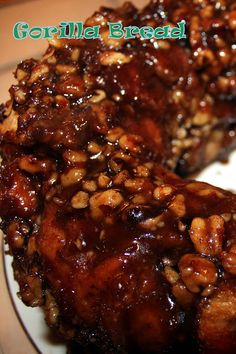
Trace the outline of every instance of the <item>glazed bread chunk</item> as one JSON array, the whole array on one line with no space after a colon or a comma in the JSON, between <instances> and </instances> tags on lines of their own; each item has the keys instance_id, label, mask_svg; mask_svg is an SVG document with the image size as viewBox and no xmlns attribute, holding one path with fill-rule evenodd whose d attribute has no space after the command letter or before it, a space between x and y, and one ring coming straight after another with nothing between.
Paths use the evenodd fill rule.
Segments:
<instances>
[{"instance_id":1,"label":"glazed bread chunk","mask_svg":"<svg viewBox=\"0 0 236 354\"><path fill-rule=\"evenodd\" d=\"M235 343L235 293L236 241L235 237L236 217L236 195L201 182L183 180L149 159L149 154L141 137L124 131L118 126L108 131L103 141L97 133L82 149L64 149L63 154L52 160L47 151L37 151L34 156L25 153L13 158L2 165L0 204L7 240L14 257L15 278L19 281L21 298L28 306L43 306L47 323L68 339L74 340L86 347L102 353L170 353L176 349L197 351L200 347L213 348L215 353L231 353Z\"/></svg>"},{"instance_id":2,"label":"glazed bread chunk","mask_svg":"<svg viewBox=\"0 0 236 354\"><path fill-rule=\"evenodd\" d=\"M15 75L19 83L10 88L11 98L2 114L0 129L0 136L6 141L27 146L38 144L45 144L55 149L62 147L74 148L81 147L90 137L93 131L103 135L118 122L122 127L142 136L152 151L154 159L181 174L188 174L202 168L213 160L226 157L229 151L235 146L236 92L235 1L174 1L152 1L144 10L139 11L128 2L116 10L103 8L85 22L86 26L100 25L101 40L60 40L53 38L45 55L39 60L27 60L18 65ZM123 25L150 26L155 27L167 25L173 26L182 20L186 21L186 39L179 40L169 39L162 40L137 38L131 39L109 39L108 21L112 23L121 21ZM104 113L98 115L99 107L103 107Z\"/></svg>"},{"instance_id":3,"label":"glazed bread chunk","mask_svg":"<svg viewBox=\"0 0 236 354\"><path fill-rule=\"evenodd\" d=\"M1 107L0 146L2 161L0 172L0 212L3 230L13 258L14 275L19 284L19 293L22 300L28 306L43 308L47 324L74 347L74 352L118 354L234 353L236 342L236 195L202 182L184 179L180 176L198 170L215 159L225 157L235 144L235 51L236 9L233 1L166 1L152 1L145 9L138 11L130 2L115 10L103 8L86 21L86 26L101 25L101 40L59 40L52 37L48 50L40 60L29 59L19 64L15 73L18 83L10 88L11 100ZM187 40L144 40L138 37L130 40L115 40L108 37L107 22L121 22L125 25L150 26L154 27L176 23L182 19L186 20Z\"/></svg>"}]
</instances>

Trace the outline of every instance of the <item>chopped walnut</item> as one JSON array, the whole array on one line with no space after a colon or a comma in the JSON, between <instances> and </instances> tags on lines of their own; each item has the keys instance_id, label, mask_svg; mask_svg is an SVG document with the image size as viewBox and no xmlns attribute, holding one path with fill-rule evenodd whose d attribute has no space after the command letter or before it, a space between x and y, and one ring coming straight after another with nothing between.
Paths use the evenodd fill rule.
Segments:
<instances>
[{"instance_id":1,"label":"chopped walnut","mask_svg":"<svg viewBox=\"0 0 236 354\"><path fill-rule=\"evenodd\" d=\"M112 155L111 159L108 162L109 169L111 170L117 174L122 171L122 170L124 163L128 163L131 159L131 156L125 153L121 150Z\"/></svg>"},{"instance_id":2,"label":"chopped walnut","mask_svg":"<svg viewBox=\"0 0 236 354\"><path fill-rule=\"evenodd\" d=\"M66 46L74 46L76 47L80 45L83 45L83 40L73 39L69 39L69 40L65 38L57 38L56 36L52 36L54 37L52 38L47 39L48 43L52 46L56 48L60 49Z\"/></svg>"},{"instance_id":3,"label":"chopped walnut","mask_svg":"<svg viewBox=\"0 0 236 354\"><path fill-rule=\"evenodd\" d=\"M99 103L100 102L106 98L106 95L105 91L101 90L96 90L95 93L96 94L92 96L89 100L89 102L95 103Z\"/></svg>"},{"instance_id":4,"label":"chopped walnut","mask_svg":"<svg viewBox=\"0 0 236 354\"><path fill-rule=\"evenodd\" d=\"M28 256L32 256L36 251L37 253L37 245L36 236L34 235L32 235L29 239L27 246L27 254Z\"/></svg>"},{"instance_id":5,"label":"chopped walnut","mask_svg":"<svg viewBox=\"0 0 236 354\"><path fill-rule=\"evenodd\" d=\"M127 179L124 184L125 187L131 192L137 192L142 190L145 180L146 179L140 178L137 178L133 179Z\"/></svg>"},{"instance_id":6,"label":"chopped walnut","mask_svg":"<svg viewBox=\"0 0 236 354\"><path fill-rule=\"evenodd\" d=\"M74 241L76 242L74 242L79 251L81 251L83 247L82 241L81 241L79 237Z\"/></svg>"},{"instance_id":7,"label":"chopped walnut","mask_svg":"<svg viewBox=\"0 0 236 354\"><path fill-rule=\"evenodd\" d=\"M141 194L135 194L132 199L132 202L135 204L139 204L137 205L141 204L145 204L147 201L146 196Z\"/></svg>"},{"instance_id":8,"label":"chopped walnut","mask_svg":"<svg viewBox=\"0 0 236 354\"><path fill-rule=\"evenodd\" d=\"M39 160L31 155L25 155L25 156L19 159L19 168L31 174L40 173L45 173L49 171L52 164L50 160Z\"/></svg>"},{"instance_id":9,"label":"chopped walnut","mask_svg":"<svg viewBox=\"0 0 236 354\"><path fill-rule=\"evenodd\" d=\"M224 138L224 133L223 131L218 129L218 130L213 131L211 134L211 136L205 148L205 160L208 162L212 161L217 157L222 146L222 142Z\"/></svg>"},{"instance_id":10,"label":"chopped walnut","mask_svg":"<svg viewBox=\"0 0 236 354\"><path fill-rule=\"evenodd\" d=\"M195 15L196 16L192 16L190 20L190 38L189 38L191 46L194 47L199 44L200 44L201 39L200 24L200 19L199 17Z\"/></svg>"},{"instance_id":11,"label":"chopped walnut","mask_svg":"<svg viewBox=\"0 0 236 354\"><path fill-rule=\"evenodd\" d=\"M16 72L16 78L19 82L25 79L28 75L28 74L27 72L23 70L18 68Z\"/></svg>"},{"instance_id":12,"label":"chopped walnut","mask_svg":"<svg viewBox=\"0 0 236 354\"><path fill-rule=\"evenodd\" d=\"M119 140L120 137L124 134L124 130L121 128L119 127L115 127L117 128L110 129L107 134L106 138L108 141L113 143Z\"/></svg>"},{"instance_id":13,"label":"chopped walnut","mask_svg":"<svg viewBox=\"0 0 236 354\"><path fill-rule=\"evenodd\" d=\"M25 275L27 276L21 278L20 281L20 295L22 299L23 302L29 306L34 307L42 305L43 301L42 286L42 282L39 276L33 275Z\"/></svg>"},{"instance_id":14,"label":"chopped walnut","mask_svg":"<svg viewBox=\"0 0 236 354\"><path fill-rule=\"evenodd\" d=\"M85 24L87 26L92 26L99 25L103 27L107 24L108 19L104 15L99 12L96 12L94 15L86 19Z\"/></svg>"},{"instance_id":15,"label":"chopped walnut","mask_svg":"<svg viewBox=\"0 0 236 354\"><path fill-rule=\"evenodd\" d=\"M167 197L171 195L174 191L174 189L172 186L165 184L167 185L163 185L156 187L153 193L155 199L158 200L162 201Z\"/></svg>"},{"instance_id":16,"label":"chopped walnut","mask_svg":"<svg viewBox=\"0 0 236 354\"><path fill-rule=\"evenodd\" d=\"M214 264L209 260L199 255L191 254L186 254L180 259L179 266L181 277L187 287L191 292L196 293L200 292L204 288L215 283L217 279L217 270Z\"/></svg>"},{"instance_id":17,"label":"chopped walnut","mask_svg":"<svg viewBox=\"0 0 236 354\"><path fill-rule=\"evenodd\" d=\"M36 81L41 77L49 72L49 67L45 64L40 64L38 65L34 68L28 81L28 84L32 84Z\"/></svg>"},{"instance_id":18,"label":"chopped walnut","mask_svg":"<svg viewBox=\"0 0 236 354\"><path fill-rule=\"evenodd\" d=\"M164 274L168 282L173 285L174 284L178 281L179 277L179 275L172 267L168 266L167 265L164 269Z\"/></svg>"},{"instance_id":19,"label":"chopped walnut","mask_svg":"<svg viewBox=\"0 0 236 354\"><path fill-rule=\"evenodd\" d=\"M45 319L48 325L51 326L55 325L57 323L59 314L59 309L54 298L49 292L50 291L46 291L46 299L44 307L45 317Z\"/></svg>"},{"instance_id":20,"label":"chopped walnut","mask_svg":"<svg viewBox=\"0 0 236 354\"><path fill-rule=\"evenodd\" d=\"M145 166L144 165L141 165L137 166L134 170L135 174L139 177L149 177L150 173L149 169Z\"/></svg>"},{"instance_id":21,"label":"chopped walnut","mask_svg":"<svg viewBox=\"0 0 236 354\"><path fill-rule=\"evenodd\" d=\"M118 39L114 38L109 38L110 32L109 30L105 30L107 31L103 31L101 34L102 41L106 44L105 45L111 49L120 49L125 42L125 39L123 38Z\"/></svg>"},{"instance_id":22,"label":"chopped walnut","mask_svg":"<svg viewBox=\"0 0 236 354\"><path fill-rule=\"evenodd\" d=\"M186 129L184 128L179 128L176 133L176 134L177 139L184 139L187 137L187 133L188 134ZM180 140L176 140L178 141Z\"/></svg>"},{"instance_id":23,"label":"chopped walnut","mask_svg":"<svg viewBox=\"0 0 236 354\"><path fill-rule=\"evenodd\" d=\"M200 190L198 193L199 196L204 196L208 197L212 195L213 196L217 196L219 198L224 198L224 194L218 190L213 188L205 188L207 189Z\"/></svg>"},{"instance_id":24,"label":"chopped walnut","mask_svg":"<svg viewBox=\"0 0 236 354\"><path fill-rule=\"evenodd\" d=\"M232 245L228 252L222 252L221 254L221 258L222 264L225 270L230 273L234 275L236 275L236 245Z\"/></svg>"},{"instance_id":25,"label":"chopped walnut","mask_svg":"<svg viewBox=\"0 0 236 354\"><path fill-rule=\"evenodd\" d=\"M76 72L76 70L77 70L75 66L62 64L57 64L56 67L56 72L59 74L71 74Z\"/></svg>"},{"instance_id":26,"label":"chopped walnut","mask_svg":"<svg viewBox=\"0 0 236 354\"><path fill-rule=\"evenodd\" d=\"M7 132L16 132L18 128L18 122L19 114L12 109L8 117L1 123L0 124L0 134L4 134Z\"/></svg>"},{"instance_id":27,"label":"chopped walnut","mask_svg":"<svg viewBox=\"0 0 236 354\"><path fill-rule=\"evenodd\" d=\"M101 188L107 188L109 185L111 181L111 180L105 173L101 173L98 178L98 186Z\"/></svg>"},{"instance_id":28,"label":"chopped walnut","mask_svg":"<svg viewBox=\"0 0 236 354\"><path fill-rule=\"evenodd\" d=\"M165 226L165 224L163 220L163 214L161 214L156 217L147 219L141 222L140 223L140 227L147 230L154 231L158 229L156 228L160 228Z\"/></svg>"},{"instance_id":29,"label":"chopped walnut","mask_svg":"<svg viewBox=\"0 0 236 354\"><path fill-rule=\"evenodd\" d=\"M185 199L184 195L180 194L179 194L175 196L170 205L169 208L175 215L179 217L183 217L185 215L186 211L185 203Z\"/></svg>"},{"instance_id":30,"label":"chopped walnut","mask_svg":"<svg viewBox=\"0 0 236 354\"><path fill-rule=\"evenodd\" d=\"M178 221L178 230L182 232L184 232L186 230L187 226L187 225L183 223L179 220Z\"/></svg>"},{"instance_id":31,"label":"chopped walnut","mask_svg":"<svg viewBox=\"0 0 236 354\"><path fill-rule=\"evenodd\" d=\"M172 292L174 296L177 300L180 305L184 307L182 308L187 308L191 306L194 300L194 294L189 291L186 287L182 280L178 280L177 282L173 284L172 291Z\"/></svg>"},{"instance_id":32,"label":"chopped walnut","mask_svg":"<svg viewBox=\"0 0 236 354\"><path fill-rule=\"evenodd\" d=\"M22 104L26 101L26 91L24 89L20 88L19 88L15 91L14 96L14 97L17 103Z\"/></svg>"},{"instance_id":33,"label":"chopped walnut","mask_svg":"<svg viewBox=\"0 0 236 354\"><path fill-rule=\"evenodd\" d=\"M7 239L11 249L14 250L16 250L22 248L24 244L25 240L24 235L21 230L21 225L16 221L12 221L9 225L7 235Z\"/></svg>"},{"instance_id":34,"label":"chopped walnut","mask_svg":"<svg viewBox=\"0 0 236 354\"><path fill-rule=\"evenodd\" d=\"M229 17L228 22L229 22L229 26L232 30L236 30L236 10L234 10L229 13Z\"/></svg>"},{"instance_id":35,"label":"chopped walnut","mask_svg":"<svg viewBox=\"0 0 236 354\"><path fill-rule=\"evenodd\" d=\"M101 64L105 66L116 65L122 65L128 63L132 60L132 57L119 52L112 51L108 51L100 54L100 60Z\"/></svg>"},{"instance_id":36,"label":"chopped walnut","mask_svg":"<svg viewBox=\"0 0 236 354\"><path fill-rule=\"evenodd\" d=\"M73 208L78 209L83 209L87 207L89 202L89 197L88 193L87 193L83 191L78 191L73 197L71 201L71 204Z\"/></svg>"},{"instance_id":37,"label":"chopped walnut","mask_svg":"<svg viewBox=\"0 0 236 354\"><path fill-rule=\"evenodd\" d=\"M208 5L206 4L200 11L201 17L206 18L212 18L214 13L214 7L212 5Z\"/></svg>"},{"instance_id":38,"label":"chopped walnut","mask_svg":"<svg viewBox=\"0 0 236 354\"><path fill-rule=\"evenodd\" d=\"M199 182L192 182L188 184L187 184L186 188L192 192L193 192L202 197L203 196L209 197L210 196L215 196L222 199L225 197L223 193L217 188L209 185L207 183Z\"/></svg>"},{"instance_id":39,"label":"chopped walnut","mask_svg":"<svg viewBox=\"0 0 236 354\"><path fill-rule=\"evenodd\" d=\"M55 56L53 54L51 57L50 55L47 59L47 62L50 64L56 64L57 60Z\"/></svg>"},{"instance_id":40,"label":"chopped walnut","mask_svg":"<svg viewBox=\"0 0 236 354\"><path fill-rule=\"evenodd\" d=\"M114 176L113 181L114 184L116 185L120 185L124 183L129 177L129 172L126 170L124 170L118 173L118 174Z\"/></svg>"},{"instance_id":41,"label":"chopped walnut","mask_svg":"<svg viewBox=\"0 0 236 354\"><path fill-rule=\"evenodd\" d=\"M110 189L103 192L100 192L95 194L90 198L89 202L90 206L91 214L94 219L98 219L104 216L102 209L103 206L107 206L113 209L117 207L123 202L123 198L120 192L117 191L112 189Z\"/></svg>"},{"instance_id":42,"label":"chopped walnut","mask_svg":"<svg viewBox=\"0 0 236 354\"><path fill-rule=\"evenodd\" d=\"M231 220L232 216L232 214L230 213L224 213L220 215L224 220L225 222L229 222Z\"/></svg>"},{"instance_id":43,"label":"chopped walnut","mask_svg":"<svg viewBox=\"0 0 236 354\"><path fill-rule=\"evenodd\" d=\"M86 162L88 158L85 152L81 151L78 151L68 150L63 153L63 157L65 160L69 160L70 162L77 163Z\"/></svg>"},{"instance_id":44,"label":"chopped walnut","mask_svg":"<svg viewBox=\"0 0 236 354\"><path fill-rule=\"evenodd\" d=\"M97 142L92 141L90 143L89 141L88 148L88 152L92 154L98 154L102 152L103 151L103 147L96 143Z\"/></svg>"},{"instance_id":45,"label":"chopped walnut","mask_svg":"<svg viewBox=\"0 0 236 354\"><path fill-rule=\"evenodd\" d=\"M80 48L74 48L71 53L71 60L75 62L77 62L80 56Z\"/></svg>"},{"instance_id":46,"label":"chopped walnut","mask_svg":"<svg viewBox=\"0 0 236 354\"><path fill-rule=\"evenodd\" d=\"M199 111L199 113L198 111L194 117L193 116L192 123L197 126L201 126L206 124L210 122L209 121L213 118L207 113L203 112Z\"/></svg>"},{"instance_id":47,"label":"chopped walnut","mask_svg":"<svg viewBox=\"0 0 236 354\"><path fill-rule=\"evenodd\" d=\"M62 108L69 107L69 102L67 98L62 95L56 95L55 98L55 102L57 106Z\"/></svg>"},{"instance_id":48,"label":"chopped walnut","mask_svg":"<svg viewBox=\"0 0 236 354\"><path fill-rule=\"evenodd\" d=\"M210 297L208 296L212 295L216 288L214 285L210 284L205 288L204 289L201 293L201 296L206 297Z\"/></svg>"},{"instance_id":49,"label":"chopped walnut","mask_svg":"<svg viewBox=\"0 0 236 354\"><path fill-rule=\"evenodd\" d=\"M141 147L140 144L142 143L142 139L140 136L132 134L125 134L119 139L119 143L120 147L124 150L127 150L134 153L138 153L141 151Z\"/></svg>"},{"instance_id":50,"label":"chopped walnut","mask_svg":"<svg viewBox=\"0 0 236 354\"><path fill-rule=\"evenodd\" d=\"M85 85L83 79L77 75L61 75L59 80L56 86L57 93L63 95L75 95L73 96L79 97L83 96L85 93Z\"/></svg>"},{"instance_id":51,"label":"chopped walnut","mask_svg":"<svg viewBox=\"0 0 236 354\"><path fill-rule=\"evenodd\" d=\"M172 96L172 98L176 104L177 104L181 103L184 99L185 96L183 91L179 90L174 90Z\"/></svg>"},{"instance_id":52,"label":"chopped walnut","mask_svg":"<svg viewBox=\"0 0 236 354\"><path fill-rule=\"evenodd\" d=\"M62 174L61 177L61 183L63 187L67 187L72 185L81 181L81 180L86 174L86 170L84 169L72 168L67 172Z\"/></svg>"},{"instance_id":53,"label":"chopped walnut","mask_svg":"<svg viewBox=\"0 0 236 354\"><path fill-rule=\"evenodd\" d=\"M220 216L214 215L205 219L197 217L193 219L190 230L190 235L191 239L194 244L196 250L201 253L208 255L218 255L222 250L222 246L224 231L224 219Z\"/></svg>"},{"instance_id":54,"label":"chopped walnut","mask_svg":"<svg viewBox=\"0 0 236 354\"><path fill-rule=\"evenodd\" d=\"M95 192L97 189L97 185L96 181L92 180L86 180L82 182L83 188L86 191L91 192Z\"/></svg>"}]
</instances>

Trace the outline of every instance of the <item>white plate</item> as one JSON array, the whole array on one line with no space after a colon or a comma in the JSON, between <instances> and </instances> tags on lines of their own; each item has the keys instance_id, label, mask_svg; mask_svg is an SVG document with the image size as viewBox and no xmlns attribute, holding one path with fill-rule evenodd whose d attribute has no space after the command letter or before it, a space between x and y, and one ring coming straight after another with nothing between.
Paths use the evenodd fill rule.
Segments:
<instances>
[{"instance_id":1,"label":"white plate","mask_svg":"<svg viewBox=\"0 0 236 354\"><path fill-rule=\"evenodd\" d=\"M236 181L235 177L236 163L236 151L232 153L231 154L229 160L227 163L223 163L217 162L211 165L202 171L195 179L206 182L221 188L235 192L236 192Z\"/></svg>"},{"instance_id":2,"label":"white plate","mask_svg":"<svg viewBox=\"0 0 236 354\"><path fill-rule=\"evenodd\" d=\"M37 308L29 308L24 305L17 296L18 286L13 277L12 266L11 267L12 257L5 255L4 259L5 263L6 275L11 295L17 312L26 331L32 340L38 351L44 354L66 354L66 347L62 344L55 341L53 342L49 340L50 336L50 332L45 323L43 314L41 310ZM236 166L236 152L231 154L228 164L217 163L219 162L213 164L200 173L196 179L202 181L210 183L214 185L225 189L236 190L236 186L234 178L234 173Z\"/></svg>"}]
</instances>

